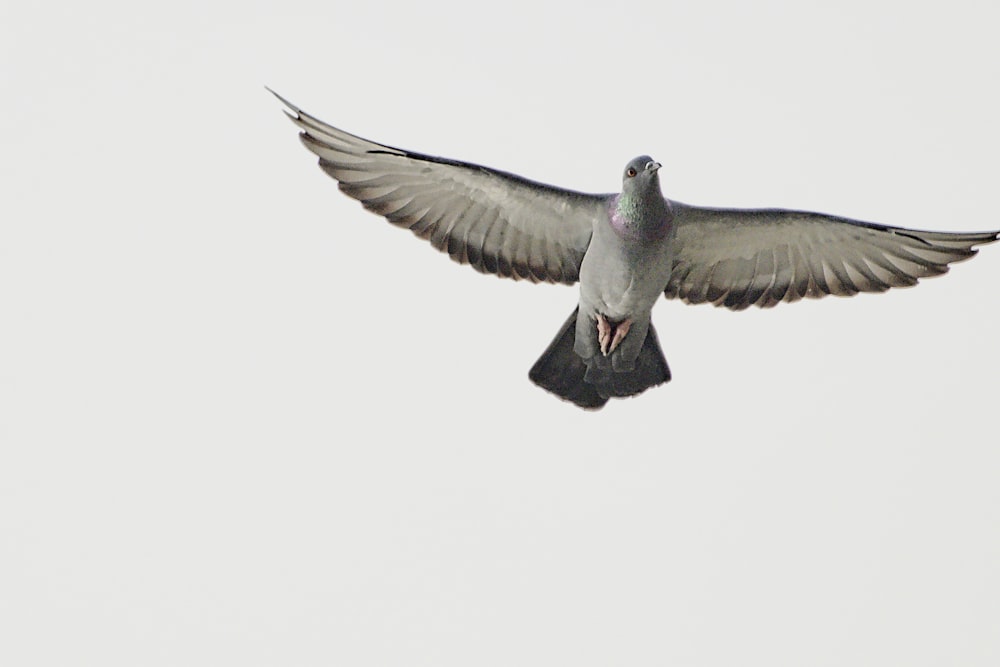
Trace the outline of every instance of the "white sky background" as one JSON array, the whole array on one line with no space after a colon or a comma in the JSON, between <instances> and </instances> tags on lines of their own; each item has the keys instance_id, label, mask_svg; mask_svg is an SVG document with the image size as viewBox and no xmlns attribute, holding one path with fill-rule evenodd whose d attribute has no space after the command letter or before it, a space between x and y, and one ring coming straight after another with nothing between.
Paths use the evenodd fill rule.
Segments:
<instances>
[{"instance_id":1,"label":"white sky background","mask_svg":"<svg viewBox=\"0 0 1000 667\"><path fill-rule=\"evenodd\" d=\"M865 2L606 3L600 11L549 8L541 3L264 3L176 2L164 10L133 3L6 3L0 13L0 236L0 663L7 665L576 665L1000 665L1000 428L997 424L1000 246L916 288L739 313L662 301L653 314L675 380L593 414L557 400L528 382L527 372L575 305L576 289L497 280L456 264L342 196L302 147L265 84L337 127L392 145L486 164L575 190L613 192L628 158L647 152L662 162L665 195L697 205L798 207L909 227L951 231L998 229L1000 10L994 2L940 4Z\"/></svg>"}]
</instances>

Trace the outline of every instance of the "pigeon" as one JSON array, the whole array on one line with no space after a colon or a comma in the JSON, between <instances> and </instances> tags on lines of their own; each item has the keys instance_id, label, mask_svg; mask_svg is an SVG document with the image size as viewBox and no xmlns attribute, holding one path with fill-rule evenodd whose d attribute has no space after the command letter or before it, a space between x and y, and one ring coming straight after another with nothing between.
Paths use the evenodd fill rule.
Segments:
<instances>
[{"instance_id":1,"label":"pigeon","mask_svg":"<svg viewBox=\"0 0 1000 667\"><path fill-rule=\"evenodd\" d=\"M423 238L458 262L497 276L530 281L579 285L579 303L528 374L533 383L584 409L599 410L612 398L633 397L672 378L651 319L651 310L661 295L691 304L709 303L736 311L831 295L844 296L915 285L920 278L944 274L952 263L973 257L977 246L999 240L1000 231L961 233L922 231L853 220L819 213L780 209L731 209L694 206L663 197L659 177L660 163L645 154L626 163L619 194L587 194L540 183L511 173L471 163L409 151L370 141L330 126L276 94L307 148L319 158L319 167L339 183L339 189L371 211Z\"/></svg>"}]
</instances>

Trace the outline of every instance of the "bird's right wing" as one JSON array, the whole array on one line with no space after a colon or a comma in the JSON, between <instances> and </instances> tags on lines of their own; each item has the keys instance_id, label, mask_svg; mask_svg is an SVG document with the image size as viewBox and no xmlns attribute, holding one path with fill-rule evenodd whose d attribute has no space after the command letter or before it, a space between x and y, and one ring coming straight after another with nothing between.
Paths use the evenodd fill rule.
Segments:
<instances>
[{"instance_id":1,"label":"bird's right wing","mask_svg":"<svg viewBox=\"0 0 1000 667\"><path fill-rule=\"evenodd\" d=\"M300 137L307 148L319 157L319 166L339 183L340 189L370 210L430 241L432 245L461 263L468 263L481 272L507 277L571 284L578 280L580 264L589 244L595 219L608 215L608 195L588 195L537 183L512 174L468 163L415 153L372 142L333 127L308 114L278 96L290 109L289 117L302 131Z\"/></svg>"},{"instance_id":2,"label":"bird's right wing","mask_svg":"<svg viewBox=\"0 0 1000 667\"><path fill-rule=\"evenodd\" d=\"M915 230L867 223L818 213L776 209L721 209L690 206L673 202L677 232L673 270L664 294L669 298L678 298L689 303L710 303L737 311L751 306L770 307L780 303L829 295L848 296L863 292L882 292L894 287L915 285L919 278L946 273L949 264L975 255L974 246L993 242L1000 237L1000 232L948 233Z\"/></svg>"}]
</instances>

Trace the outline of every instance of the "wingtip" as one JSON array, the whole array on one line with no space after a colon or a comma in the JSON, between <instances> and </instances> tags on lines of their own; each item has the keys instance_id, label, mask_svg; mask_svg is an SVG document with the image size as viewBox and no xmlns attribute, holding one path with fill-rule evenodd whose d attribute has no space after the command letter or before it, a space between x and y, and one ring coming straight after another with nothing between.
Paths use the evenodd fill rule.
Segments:
<instances>
[{"instance_id":1,"label":"wingtip","mask_svg":"<svg viewBox=\"0 0 1000 667\"><path fill-rule=\"evenodd\" d=\"M1000 230L994 231L987 232L980 238L982 239L975 242L974 246L990 244L1000 240Z\"/></svg>"},{"instance_id":2,"label":"wingtip","mask_svg":"<svg viewBox=\"0 0 1000 667\"><path fill-rule=\"evenodd\" d=\"M273 95L289 109L293 112L296 116L292 116L286 109L285 113L294 118L299 115L301 113L301 109L279 94L269 87L265 85L265 89Z\"/></svg>"}]
</instances>

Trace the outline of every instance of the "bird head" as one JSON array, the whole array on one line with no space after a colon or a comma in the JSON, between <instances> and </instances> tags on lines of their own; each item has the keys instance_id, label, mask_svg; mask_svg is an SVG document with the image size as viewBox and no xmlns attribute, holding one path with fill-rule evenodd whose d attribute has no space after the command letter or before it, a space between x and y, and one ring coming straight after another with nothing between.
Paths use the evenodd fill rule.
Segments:
<instances>
[{"instance_id":1,"label":"bird head","mask_svg":"<svg viewBox=\"0 0 1000 667\"><path fill-rule=\"evenodd\" d=\"M623 173L623 192L637 193L647 191L653 188L659 190L658 171L662 165L646 154L635 158L628 162Z\"/></svg>"}]
</instances>

